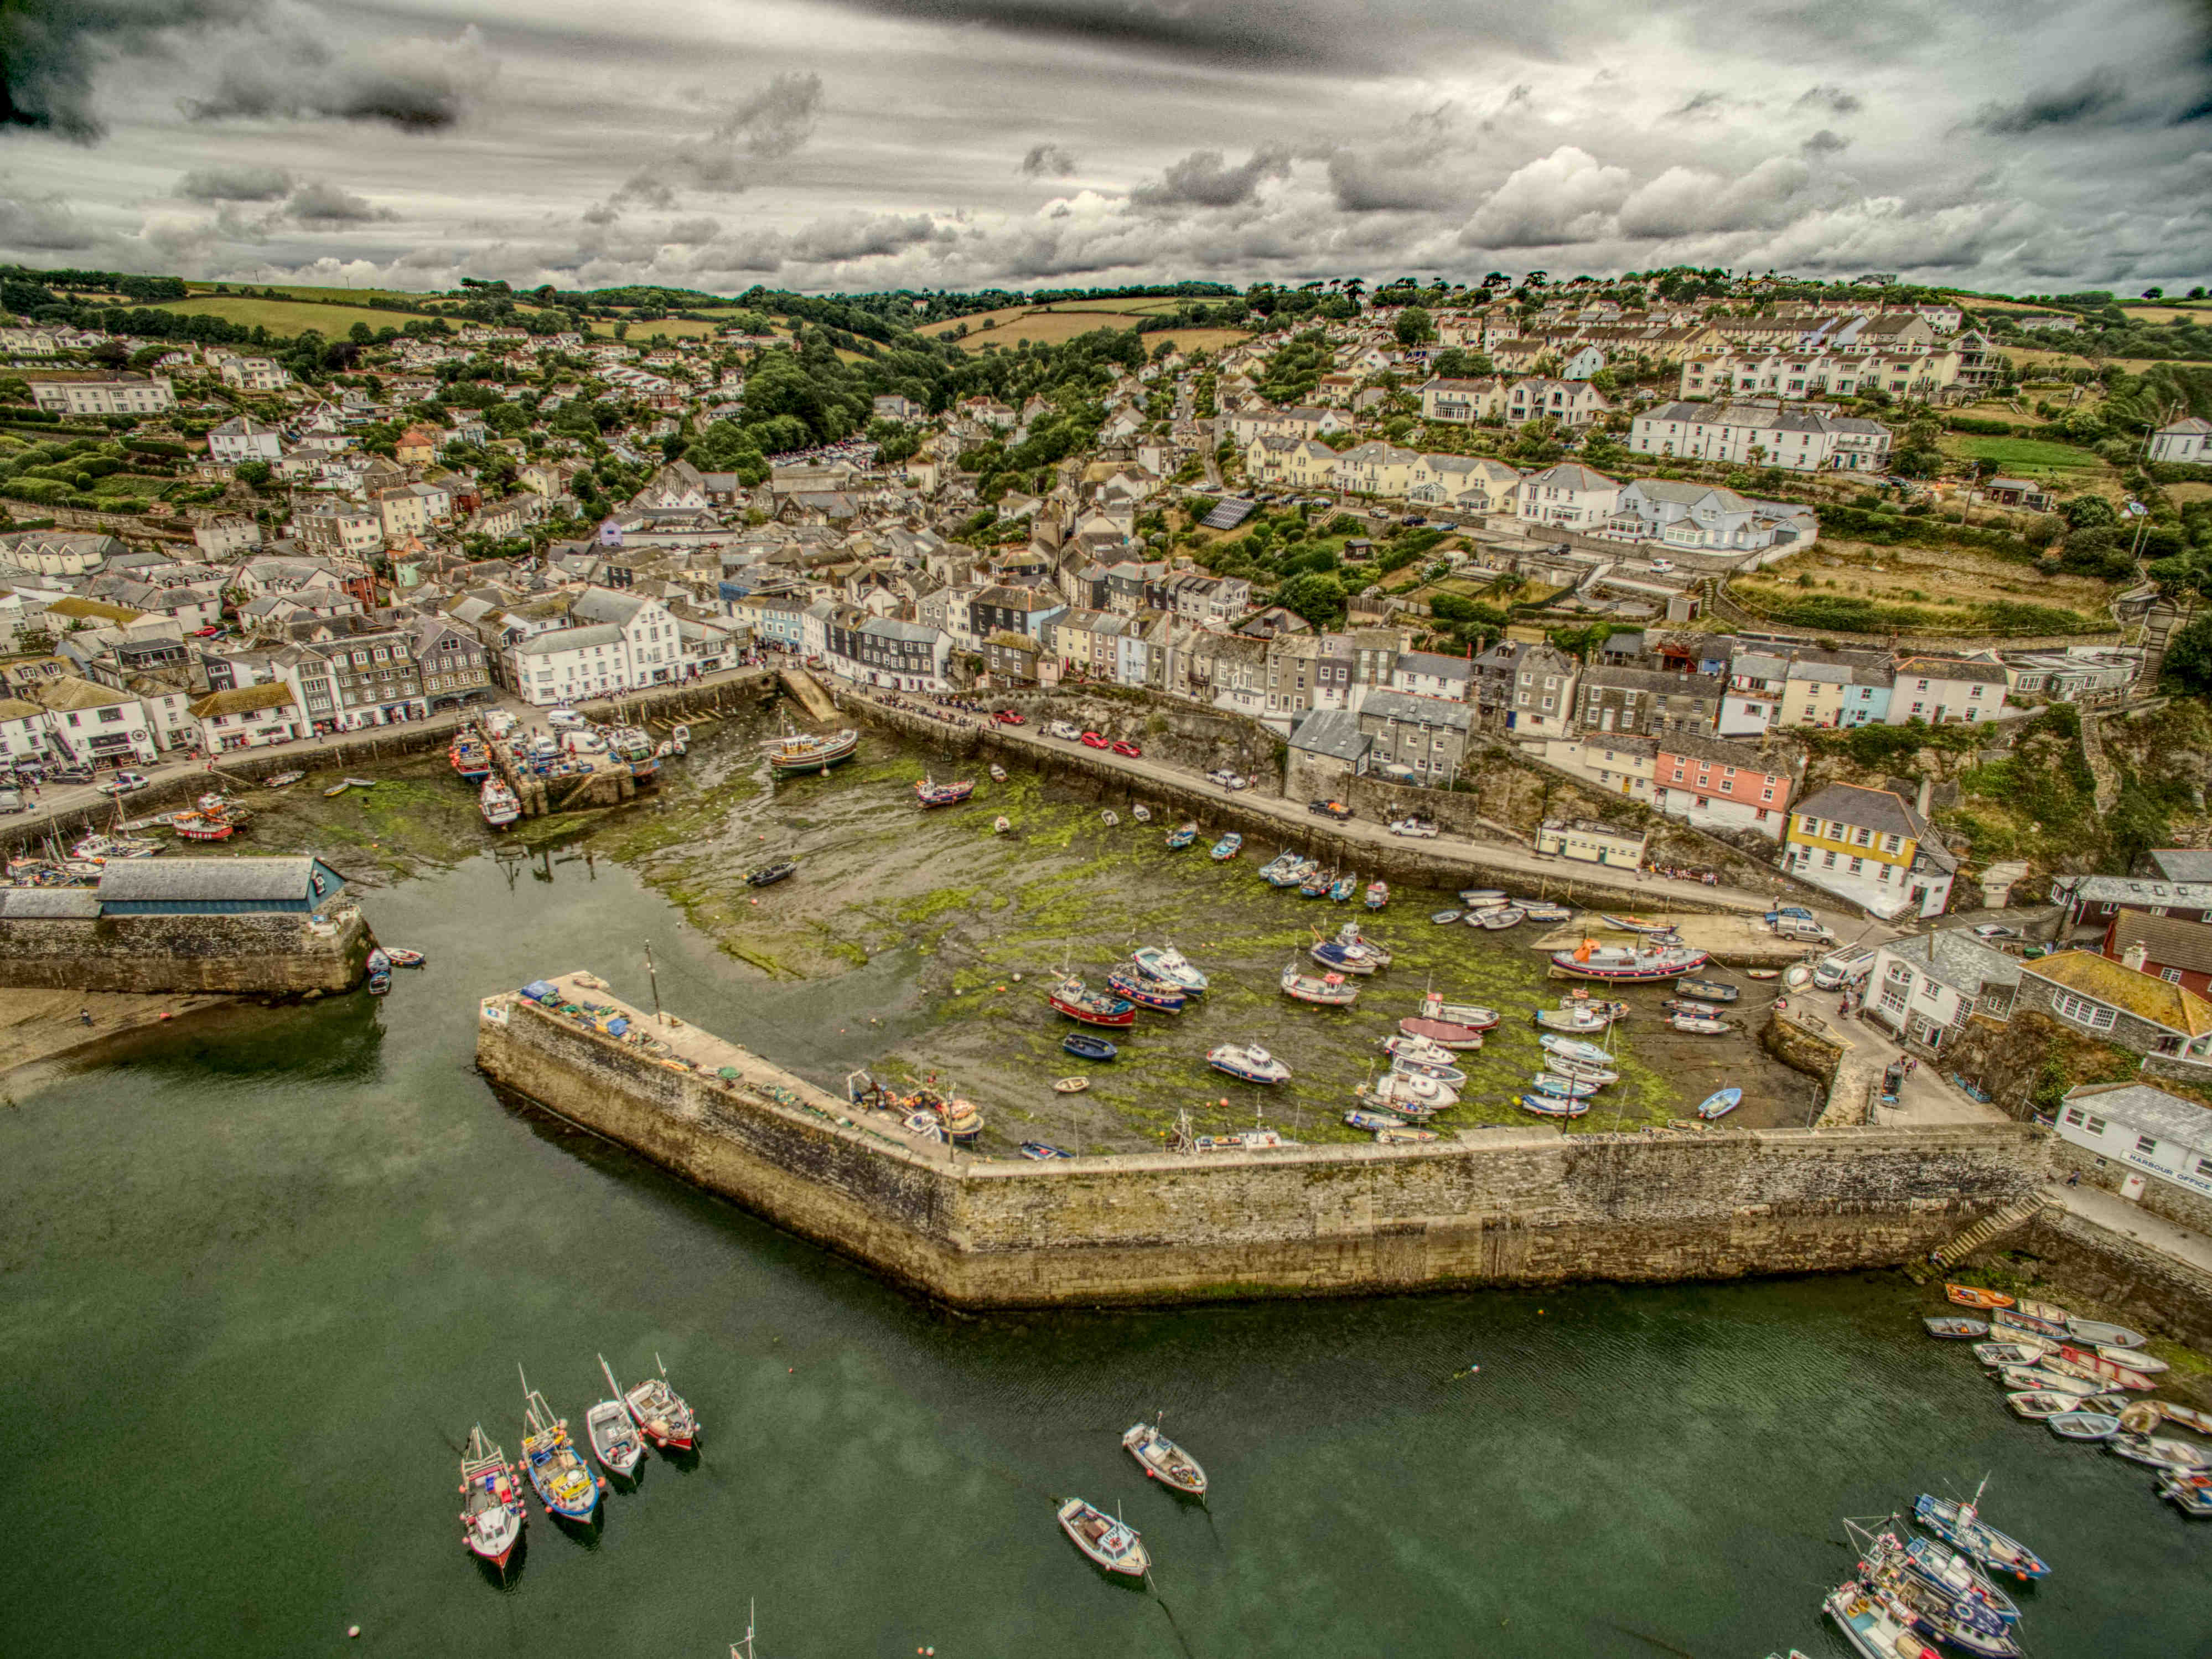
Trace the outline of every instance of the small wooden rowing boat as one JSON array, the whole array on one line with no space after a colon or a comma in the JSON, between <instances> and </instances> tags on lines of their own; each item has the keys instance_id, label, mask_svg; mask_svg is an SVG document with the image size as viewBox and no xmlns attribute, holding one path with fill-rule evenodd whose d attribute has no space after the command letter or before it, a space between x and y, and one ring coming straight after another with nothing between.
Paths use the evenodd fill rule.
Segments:
<instances>
[{"instance_id":1,"label":"small wooden rowing boat","mask_svg":"<svg viewBox=\"0 0 2212 1659\"><path fill-rule=\"evenodd\" d=\"M417 969L425 966L427 957L423 951L413 948L392 946L385 948L385 953L391 965L398 968Z\"/></svg>"},{"instance_id":2,"label":"small wooden rowing boat","mask_svg":"<svg viewBox=\"0 0 2212 1659\"><path fill-rule=\"evenodd\" d=\"M1752 969L1744 970L1746 978L1761 981L1771 981L1780 977L1782 970L1771 969Z\"/></svg>"},{"instance_id":3,"label":"small wooden rowing boat","mask_svg":"<svg viewBox=\"0 0 2212 1659\"><path fill-rule=\"evenodd\" d=\"M2032 1368L1997 1367L1997 1377L2008 1389L2037 1390L2064 1395L2072 1399L2080 1400L2099 1392L2096 1384L2055 1372L2040 1364Z\"/></svg>"},{"instance_id":4,"label":"small wooden rowing boat","mask_svg":"<svg viewBox=\"0 0 2212 1659\"><path fill-rule=\"evenodd\" d=\"M1463 912L1455 909L1448 909L1431 914L1429 919L1434 925L1449 926L1462 921Z\"/></svg>"},{"instance_id":5,"label":"small wooden rowing boat","mask_svg":"<svg viewBox=\"0 0 2212 1659\"><path fill-rule=\"evenodd\" d=\"M1012 827L1010 819L1003 814L994 818L993 827L994 834L1003 835L1010 832Z\"/></svg>"},{"instance_id":6,"label":"small wooden rowing boat","mask_svg":"<svg viewBox=\"0 0 2212 1659\"><path fill-rule=\"evenodd\" d=\"M1983 1339L1988 1336L1990 1328L1986 1322L1959 1316L1930 1316L1923 1318L1923 1326L1930 1335L1945 1339Z\"/></svg>"},{"instance_id":7,"label":"small wooden rowing boat","mask_svg":"<svg viewBox=\"0 0 2212 1659\"><path fill-rule=\"evenodd\" d=\"M262 787L273 790L286 788L302 780L306 775L303 771L289 770L276 773L264 780Z\"/></svg>"},{"instance_id":8,"label":"small wooden rowing boat","mask_svg":"<svg viewBox=\"0 0 2212 1659\"><path fill-rule=\"evenodd\" d=\"M2164 1401L2150 1401L2166 1421L2191 1429L2202 1434L2212 1436L2212 1413L2197 1408Z\"/></svg>"},{"instance_id":9,"label":"small wooden rowing boat","mask_svg":"<svg viewBox=\"0 0 2212 1659\"><path fill-rule=\"evenodd\" d=\"M2155 1376L2169 1370L2167 1363L2142 1350L2135 1350L2116 1346L2099 1347L2095 1350L2100 1357L2147 1376Z\"/></svg>"},{"instance_id":10,"label":"small wooden rowing boat","mask_svg":"<svg viewBox=\"0 0 2212 1659\"><path fill-rule=\"evenodd\" d=\"M1032 1141L1021 1143L1019 1152L1024 1158L1037 1161L1047 1161L1072 1158L1073 1154L1049 1144Z\"/></svg>"},{"instance_id":11,"label":"small wooden rowing boat","mask_svg":"<svg viewBox=\"0 0 2212 1659\"><path fill-rule=\"evenodd\" d=\"M1152 821L1152 815L1148 806L1139 803L1132 805L1131 815L1134 820L1139 823L1148 823Z\"/></svg>"},{"instance_id":12,"label":"small wooden rowing boat","mask_svg":"<svg viewBox=\"0 0 2212 1659\"><path fill-rule=\"evenodd\" d=\"M1515 1097L1514 1103L1522 1109L1541 1115L1553 1117L1577 1117L1585 1115L1589 1109L1589 1100L1541 1094L1522 1094Z\"/></svg>"},{"instance_id":13,"label":"small wooden rowing boat","mask_svg":"<svg viewBox=\"0 0 2212 1659\"><path fill-rule=\"evenodd\" d=\"M2066 1438L2084 1441L2100 1441L2109 1439L2120 1431L2119 1419L2110 1414L2076 1410L2059 1413L2046 1420L2052 1431Z\"/></svg>"},{"instance_id":14,"label":"small wooden rowing boat","mask_svg":"<svg viewBox=\"0 0 2212 1659\"><path fill-rule=\"evenodd\" d=\"M2020 1312L2032 1317L2062 1325L2065 1324L2073 1316L2069 1310L2057 1304L2023 1297L2016 1299L2014 1305Z\"/></svg>"},{"instance_id":15,"label":"small wooden rowing boat","mask_svg":"<svg viewBox=\"0 0 2212 1659\"><path fill-rule=\"evenodd\" d=\"M2016 1414L2031 1420L2047 1420L2075 1409L2079 1402L2070 1396L2041 1390L2020 1390L2006 1394L2007 1403Z\"/></svg>"},{"instance_id":16,"label":"small wooden rowing boat","mask_svg":"<svg viewBox=\"0 0 2212 1659\"><path fill-rule=\"evenodd\" d=\"M1107 828L1117 827L1120 822L1119 815L1109 808L1100 814L1101 821Z\"/></svg>"},{"instance_id":17,"label":"small wooden rowing boat","mask_svg":"<svg viewBox=\"0 0 2212 1659\"><path fill-rule=\"evenodd\" d=\"M2039 1339L1995 1340L1974 1344L1973 1352L1979 1362L1993 1370L2001 1366L2027 1368L2036 1365L2050 1349Z\"/></svg>"},{"instance_id":18,"label":"small wooden rowing boat","mask_svg":"<svg viewBox=\"0 0 2212 1659\"><path fill-rule=\"evenodd\" d=\"M2156 1386L2149 1376L2124 1362L2116 1361L2095 1351L2068 1345L2059 1346L2056 1355L2043 1361L2047 1369L2063 1364L2070 1368L2069 1374L2113 1384L2125 1389L2146 1393ZM2114 1352L2125 1354L2133 1351L2116 1348Z\"/></svg>"},{"instance_id":19,"label":"small wooden rowing boat","mask_svg":"<svg viewBox=\"0 0 2212 1659\"><path fill-rule=\"evenodd\" d=\"M1052 1086L1055 1091L1064 1094L1071 1094L1085 1091L1090 1085L1089 1079L1081 1077L1066 1077L1054 1081Z\"/></svg>"},{"instance_id":20,"label":"small wooden rowing boat","mask_svg":"<svg viewBox=\"0 0 2212 1659\"><path fill-rule=\"evenodd\" d=\"M988 770L993 781L1001 783L1006 781L1008 775L1003 767L994 763L990 765Z\"/></svg>"},{"instance_id":21,"label":"small wooden rowing boat","mask_svg":"<svg viewBox=\"0 0 2212 1659\"><path fill-rule=\"evenodd\" d=\"M1978 1287L1948 1282L1943 1288L1948 1299L1957 1305L1983 1310L2010 1308L2014 1299L2003 1293Z\"/></svg>"},{"instance_id":22,"label":"small wooden rowing boat","mask_svg":"<svg viewBox=\"0 0 2212 1659\"><path fill-rule=\"evenodd\" d=\"M1741 1104L1742 1095L1741 1088L1733 1086L1718 1091L1700 1103L1697 1109L1698 1115L1701 1119L1714 1120L1724 1115Z\"/></svg>"},{"instance_id":23,"label":"small wooden rowing boat","mask_svg":"<svg viewBox=\"0 0 2212 1659\"><path fill-rule=\"evenodd\" d=\"M1061 1045L1063 1050L1077 1057L1095 1061L1111 1061L1116 1058L1118 1052L1116 1045L1107 1040L1079 1033L1071 1033L1063 1038Z\"/></svg>"},{"instance_id":24,"label":"small wooden rowing boat","mask_svg":"<svg viewBox=\"0 0 2212 1659\"><path fill-rule=\"evenodd\" d=\"M349 776L343 781L349 786L358 788L369 789L377 787L377 781Z\"/></svg>"},{"instance_id":25,"label":"small wooden rowing boat","mask_svg":"<svg viewBox=\"0 0 2212 1659\"><path fill-rule=\"evenodd\" d=\"M325 798L335 798L346 793L351 786L350 781L343 781L322 791Z\"/></svg>"},{"instance_id":26,"label":"small wooden rowing boat","mask_svg":"<svg viewBox=\"0 0 2212 1659\"><path fill-rule=\"evenodd\" d=\"M2096 1346L2117 1346L2130 1349L2140 1348L2147 1345L2148 1337L2130 1328L2102 1322L2069 1317L2066 1322L2067 1333L2079 1341Z\"/></svg>"},{"instance_id":27,"label":"small wooden rowing boat","mask_svg":"<svg viewBox=\"0 0 2212 1659\"><path fill-rule=\"evenodd\" d=\"M2068 1334L2065 1326L2030 1315L2015 1307L1993 1310L1991 1316L1993 1325L2001 1328L2027 1332L2035 1336L2063 1340Z\"/></svg>"},{"instance_id":28,"label":"small wooden rowing boat","mask_svg":"<svg viewBox=\"0 0 2212 1659\"><path fill-rule=\"evenodd\" d=\"M1180 1492L1202 1498L1207 1491L1207 1478L1197 1461L1159 1431L1158 1424L1139 1423L1128 1429L1121 1438L1124 1446L1150 1477Z\"/></svg>"}]
</instances>

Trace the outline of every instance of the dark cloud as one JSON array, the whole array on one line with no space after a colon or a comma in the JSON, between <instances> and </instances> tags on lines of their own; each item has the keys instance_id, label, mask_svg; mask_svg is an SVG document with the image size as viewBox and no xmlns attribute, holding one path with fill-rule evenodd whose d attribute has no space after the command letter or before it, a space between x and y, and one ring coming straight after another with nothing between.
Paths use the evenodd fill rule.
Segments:
<instances>
[{"instance_id":1,"label":"dark cloud","mask_svg":"<svg viewBox=\"0 0 2212 1659\"><path fill-rule=\"evenodd\" d=\"M1716 119L1732 100L1724 93L1707 88L1696 93L1680 106L1668 112L1668 119Z\"/></svg>"},{"instance_id":2,"label":"dark cloud","mask_svg":"<svg viewBox=\"0 0 2212 1659\"><path fill-rule=\"evenodd\" d=\"M158 51L173 36L210 31L242 21L261 12L264 0L5 0L0 6L0 125L51 131L74 142L90 144L106 131L93 106L93 75L110 57Z\"/></svg>"},{"instance_id":3,"label":"dark cloud","mask_svg":"<svg viewBox=\"0 0 2212 1659\"><path fill-rule=\"evenodd\" d=\"M1185 206L1221 208L1239 205L1252 199L1262 180L1288 177L1292 156L1286 146L1273 145L1257 148L1242 165L1230 167L1222 150L1194 151L1170 165L1158 182L1139 186L1131 193L1132 202L1146 208L1170 209Z\"/></svg>"},{"instance_id":4,"label":"dark cloud","mask_svg":"<svg viewBox=\"0 0 2212 1659\"><path fill-rule=\"evenodd\" d=\"M282 210L285 216L306 224L331 226L392 220L398 216L390 210L379 208L364 198L341 187L319 181L307 181L301 184L286 201Z\"/></svg>"},{"instance_id":5,"label":"dark cloud","mask_svg":"<svg viewBox=\"0 0 2212 1659\"><path fill-rule=\"evenodd\" d=\"M246 165L225 166L217 165L189 172L179 179L173 192L181 198L208 202L256 202L276 200L292 189L292 174L282 167Z\"/></svg>"},{"instance_id":6,"label":"dark cloud","mask_svg":"<svg viewBox=\"0 0 2212 1659\"><path fill-rule=\"evenodd\" d=\"M1036 145L1029 150L1019 165L1019 171L1024 177L1071 177L1077 170L1077 161L1069 151L1059 144L1047 143Z\"/></svg>"},{"instance_id":7,"label":"dark cloud","mask_svg":"<svg viewBox=\"0 0 2212 1659\"><path fill-rule=\"evenodd\" d=\"M77 219L73 205L58 194L27 199L0 198L0 246L40 252L70 252L93 247L99 240L97 234Z\"/></svg>"},{"instance_id":8,"label":"dark cloud","mask_svg":"<svg viewBox=\"0 0 2212 1659\"><path fill-rule=\"evenodd\" d=\"M956 234L950 226L941 226L928 214L907 216L885 215L824 221L800 231L787 240L788 257L805 262L833 263L892 254L922 243L951 240Z\"/></svg>"},{"instance_id":9,"label":"dark cloud","mask_svg":"<svg viewBox=\"0 0 2212 1659\"><path fill-rule=\"evenodd\" d=\"M666 228L664 239L666 242L681 245L695 245L710 242L720 233L721 227L720 222L711 217L702 216L674 222Z\"/></svg>"},{"instance_id":10,"label":"dark cloud","mask_svg":"<svg viewBox=\"0 0 2212 1659\"><path fill-rule=\"evenodd\" d=\"M2127 89L2119 74L2106 66L2093 70L2068 88L2038 91L2015 105L1987 104L1977 114L1974 124L1987 132L2021 136L2047 128L2060 128L2103 123L2119 114L2127 101Z\"/></svg>"},{"instance_id":11,"label":"dark cloud","mask_svg":"<svg viewBox=\"0 0 2212 1659\"><path fill-rule=\"evenodd\" d=\"M678 185L726 194L744 191L753 180L754 163L782 160L802 148L816 130L824 101L823 81L817 73L781 73L751 97L729 107L705 136L680 143L661 158L639 169L617 194L664 208L672 206Z\"/></svg>"},{"instance_id":12,"label":"dark cloud","mask_svg":"<svg viewBox=\"0 0 2212 1659\"><path fill-rule=\"evenodd\" d=\"M1823 127L1802 142L1800 148L1804 154L1814 155L1833 155L1849 148L1852 140Z\"/></svg>"},{"instance_id":13,"label":"dark cloud","mask_svg":"<svg viewBox=\"0 0 2212 1659\"><path fill-rule=\"evenodd\" d=\"M1861 98L1839 86L1829 83L1820 83L1811 88L1796 100L1793 106L1799 109L1821 109L1838 116L1847 116L1859 112L1863 106Z\"/></svg>"},{"instance_id":14,"label":"dark cloud","mask_svg":"<svg viewBox=\"0 0 2212 1659\"><path fill-rule=\"evenodd\" d=\"M193 121L216 121L233 118L314 118L379 123L405 131L425 132L448 129L461 120L493 71L473 25L452 41L399 41L370 54L343 55L302 26L296 30L240 44L218 62L214 83L205 95L181 99L180 108Z\"/></svg>"}]
</instances>

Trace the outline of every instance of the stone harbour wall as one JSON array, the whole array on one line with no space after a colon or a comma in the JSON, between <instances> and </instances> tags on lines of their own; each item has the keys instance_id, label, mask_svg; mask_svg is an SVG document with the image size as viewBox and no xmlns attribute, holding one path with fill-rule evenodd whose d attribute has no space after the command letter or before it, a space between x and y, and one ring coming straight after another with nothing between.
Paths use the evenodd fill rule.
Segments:
<instances>
[{"instance_id":1,"label":"stone harbour wall","mask_svg":"<svg viewBox=\"0 0 2212 1659\"><path fill-rule=\"evenodd\" d=\"M288 913L105 917L95 920L0 919L0 987L143 993L212 992L283 994L344 992L361 981L370 944L366 925L357 913L345 910L319 928L307 915Z\"/></svg>"},{"instance_id":2,"label":"stone harbour wall","mask_svg":"<svg viewBox=\"0 0 2212 1659\"><path fill-rule=\"evenodd\" d=\"M1981 1212L2033 1190L2046 1172L2043 1131L2011 1124L1844 1131L1712 1130L1694 1136L1565 1135L1542 1127L1479 1130L1437 1145L1329 1146L1233 1154L1143 1154L1034 1164L928 1155L672 1068L509 995L489 1000L479 1024L478 1064L495 1084L635 1150L680 1176L945 1303L974 1308L1153 1303L1589 1279L1650 1281L1863 1268L1915 1261Z\"/></svg>"},{"instance_id":3,"label":"stone harbour wall","mask_svg":"<svg viewBox=\"0 0 2212 1659\"><path fill-rule=\"evenodd\" d=\"M2046 1208L2023 1232L1998 1241L1990 1252L2033 1256L2051 1282L2116 1312L2123 1321L2150 1335L2174 1339L2202 1352L2212 1351L2212 1273L2054 1205Z\"/></svg>"}]
</instances>

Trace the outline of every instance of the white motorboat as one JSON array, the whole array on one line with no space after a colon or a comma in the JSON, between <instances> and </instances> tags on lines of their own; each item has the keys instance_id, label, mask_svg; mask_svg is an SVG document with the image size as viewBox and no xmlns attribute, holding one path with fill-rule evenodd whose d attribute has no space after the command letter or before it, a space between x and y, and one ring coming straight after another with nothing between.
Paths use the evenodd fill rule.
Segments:
<instances>
[{"instance_id":1,"label":"white motorboat","mask_svg":"<svg viewBox=\"0 0 2212 1659\"><path fill-rule=\"evenodd\" d=\"M1224 1043L1208 1052L1208 1065L1230 1075L1251 1083L1273 1085L1289 1080L1291 1070L1261 1047L1253 1044Z\"/></svg>"},{"instance_id":2,"label":"white motorboat","mask_svg":"<svg viewBox=\"0 0 2212 1659\"><path fill-rule=\"evenodd\" d=\"M619 1399L607 1399L593 1404L586 1413L586 1430L595 1456L609 1472L625 1477L630 1476L645 1456L646 1448L625 1403Z\"/></svg>"},{"instance_id":3,"label":"white motorboat","mask_svg":"<svg viewBox=\"0 0 2212 1659\"><path fill-rule=\"evenodd\" d=\"M1164 946L1142 946L1131 952L1131 960L1154 978L1193 994L1202 994L1208 988L1209 978L1170 942Z\"/></svg>"}]
</instances>

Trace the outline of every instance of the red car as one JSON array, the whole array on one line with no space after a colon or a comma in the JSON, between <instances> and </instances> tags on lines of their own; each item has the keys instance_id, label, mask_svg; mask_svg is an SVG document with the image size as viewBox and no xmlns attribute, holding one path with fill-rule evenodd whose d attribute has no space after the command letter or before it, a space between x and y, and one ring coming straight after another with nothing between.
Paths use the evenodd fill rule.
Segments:
<instances>
[{"instance_id":1,"label":"red car","mask_svg":"<svg viewBox=\"0 0 2212 1659\"><path fill-rule=\"evenodd\" d=\"M1097 732L1086 730L1082 735L1080 740L1084 745L1097 749L1105 749L1109 747L1109 740Z\"/></svg>"},{"instance_id":2,"label":"red car","mask_svg":"<svg viewBox=\"0 0 2212 1659\"><path fill-rule=\"evenodd\" d=\"M1018 712L1009 709L998 711L994 716L995 720L1002 725L1019 726L1026 723L1024 716Z\"/></svg>"},{"instance_id":3,"label":"red car","mask_svg":"<svg viewBox=\"0 0 2212 1659\"><path fill-rule=\"evenodd\" d=\"M1141 747L1133 741L1125 739L1115 742L1111 746L1112 751L1118 755L1131 757L1140 757L1142 754Z\"/></svg>"}]
</instances>

